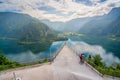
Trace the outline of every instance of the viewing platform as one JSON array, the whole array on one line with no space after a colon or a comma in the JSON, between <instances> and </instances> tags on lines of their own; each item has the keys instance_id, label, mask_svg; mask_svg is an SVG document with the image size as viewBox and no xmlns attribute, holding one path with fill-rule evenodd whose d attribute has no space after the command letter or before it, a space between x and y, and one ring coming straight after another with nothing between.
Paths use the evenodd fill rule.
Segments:
<instances>
[{"instance_id":1,"label":"viewing platform","mask_svg":"<svg viewBox=\"0 0 120 80\"><path fill-rule=\"evenodd\" d=\"M85 64L81 64L80 61L79 56L75 55L77 54L75 53L65 44L61 50L53 61L54 62L43 64L44 65L40 65L33 67L32 67L21 69L12 70L7 72L4 72L0 73L0 80L14 80L15 77L16 79L17 80L114 80L112 79L114 78L103 77L97 73L92 68ZM119 80L120 79L113 79L115 80ZM15 73L15 75L12 74Z\"/></svg>"}]
</instances>

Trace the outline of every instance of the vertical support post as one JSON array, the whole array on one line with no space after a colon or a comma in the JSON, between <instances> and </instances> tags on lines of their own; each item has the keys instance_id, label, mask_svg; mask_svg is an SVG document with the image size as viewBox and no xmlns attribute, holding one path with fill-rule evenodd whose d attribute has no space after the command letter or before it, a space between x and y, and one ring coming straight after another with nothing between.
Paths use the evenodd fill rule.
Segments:
<instances>
[{"instance_id":1,"label":"vertical support post","mask_svg":"<svg viewBox=\"0 0 120 80\"><path fill-rule=\"evenodd\" d=\"M50 61L52 57L51 56L51 46L50 49Z\"/></svg>"},{"instance_id":2,"label":"vertical support post","mask_svg":"<svg viewBox=\"0 0 120 80\"><path fill-rule=\"evenodd\" d=\"M13 72L14 80L16 80L16 76L15 72Z\"/></svg>"},{"instance_id":3,"label":"vertical support post","mask_svg":"<svg viewBox=\"0 0 120 80\"><path fill-rule=\"evenodd\" d=\"M113 69L114 69L113 76L113 80L114 80L115 76L114 78L115 74L115 71L117 67L118 64L114 62L112 65Z\"/></svg>"}]
</instances>

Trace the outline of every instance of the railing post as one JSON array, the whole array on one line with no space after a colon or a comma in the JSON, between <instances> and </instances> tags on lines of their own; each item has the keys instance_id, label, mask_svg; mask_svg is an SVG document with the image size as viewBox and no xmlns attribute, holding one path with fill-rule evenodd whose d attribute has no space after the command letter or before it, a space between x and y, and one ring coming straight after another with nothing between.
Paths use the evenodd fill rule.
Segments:
<instances>
[{"instance_id":1,"label":"railing post","mask_svg":"<svg viewBox=\"0 0 120 80\"><path fill-rule=\"evenodd\" d=\"M16 80L16 76L15 72L13 72L14 80Z\"/></svg>"}]
</instances>

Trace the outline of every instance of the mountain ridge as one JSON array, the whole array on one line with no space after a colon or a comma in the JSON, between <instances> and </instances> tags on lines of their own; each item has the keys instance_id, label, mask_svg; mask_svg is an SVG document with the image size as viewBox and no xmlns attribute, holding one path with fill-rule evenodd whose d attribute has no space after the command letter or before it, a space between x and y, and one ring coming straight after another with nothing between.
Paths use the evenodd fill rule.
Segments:
<instances>
[{"instance_id":1,"label":"mountain ridge","mask_svg":"<svg viewBox=\"0 0 120 80\"><path fill-rule=\"evenodd\" d=\"M120 7L119 7L117 8L112 9L109 13L102 16L96 16L92 17L80 18L74 19L64 23L62 22L51 22L48 20L42 20L42 22L48 25L54 29L58 31L65 32L74 32L88 34L95 35L93 34L100 35L111 35L109 31L109 33L104 33L108 31L107 29L111 28L110 27L110 25L115 25L113 24L117 21L118 22L120 19L117 18L120 16L119 12L120 14ZM119 29L119 28L120 27L116 28ZM117 24L119 23L115 23Z\"/></svg>"},{"instance_id":2,"label":"mountain ridge","mask_svg":"<svg viewBox=\"0 0 120 80\"><path fill-rule=\"evenodd\" d=\"M26 14L17 13L7 12L0 12L0 42L3 42L3 44L1 44L0 49L4 51L2 52L9 53L17 53L24 52L29 50L33 52L34 53L39 53L39 52L47 50L49 48L53 41L57 41L55 40L59 39L55 33L56 33L55 31L50 28L45 24L41 22L41 21Z\"/></svg>"},{"instance_id":3,"label":"mountain ridge","mask_svg":"<svg viewBox=\"0 0 120 80\"><path fill-rule=\"evenodd\" d=\"M119 25L118 25L115 27L114 25L116 25L116 23L119 24L120 22L119 23L120 17L120 13L119 15L120 11L120 8L114 8L110 13L100 17L98 17L95 19L93 19L82 27L79 31L79 33L82 33L94 35L105 35L105 36L109 35L107 36L112 35L119 35L117 34L114 32L114 33L111 31L109 31L113 25L113 28L114 26L114 30L113 31L118 30L118 33L120 29ZM111 34L112 32L113 34Z\"/></svg>"},{"instance_id":4,"label":"mountain ridge","mask_svg":"<svg viewBox=\"0 0 120 80\"><path fill-rule=\"evenodd\" d=\"M18 38L22 39L24 35L25 37L25 34L27 38L28 36L29 40L35 39L33 40L39 40L41 36L42 37L47 37L48 35L53 33L51 29L45 24L41 22L37 19L30 16L26 14L15 13L7 12L0 12L0 37L7 37Z\"/></svg>"}]
</instances>

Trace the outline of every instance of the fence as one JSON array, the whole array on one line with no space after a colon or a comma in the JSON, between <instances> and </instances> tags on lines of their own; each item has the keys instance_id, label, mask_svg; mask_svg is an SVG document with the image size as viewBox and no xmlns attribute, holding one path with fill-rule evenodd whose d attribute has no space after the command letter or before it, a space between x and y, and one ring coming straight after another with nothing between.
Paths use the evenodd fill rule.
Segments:
<instances>
[{"instance_id":1,"label":"fence","mask_svg":"<svg viewBox=\"0 0 120 80\"><path fill-rule=\"evenodd\" d=\"M85 61L85 64L95 72L102 77L106 79L104 80L109 80L110 78L110 80L114 78L114 80L120 80L120 78L107 75L104 74L104 75L97 70L95 68ZM78 48L77 50L74 44L74 42L70 41L69 42L68 40L67 45L74 53L76 53L77 56L79 53Z\"/></svg>"},{"instance_id":2,"label":"fence","mask_svg":"<svg viewBox=\"0 0 120 80\"><path fill-rule=\"evenodd\" d=\"M32 65L32 66L26 66L26 67L16 68L16 69L11 69L12 70L2 71L2 72L0 72L0 80L24 80L22 79L22 76L19 75L16 75L15 73L12 72L15 72L16 70L26 69L27 68L28 69L28 68L33 68L34 67L40 66L44 64L50 64L50 63L36 64L36 65ZM60 48L55 51L54 53L51 53L55 55L49 56L49 58L46 58L50 60L50 62L53 62L54 60L60 51L62 50L65 44L65 42L63 42L63 44L60 46ZM41 59L42 62L44 59ZM6 78L5 76L7 76ZM15 77L17 78L15 79ZM1 74L4 74L4 75ZM4 75L6 75L4 76Z\"/></svg>"},{"instance_id":3,"label":"fence","mask_svg":"<svg viewBox=\"0 0 120 80\"><path fill-rule=\"evenodd\" d=\"M56 51L54 56L52 57L52 61L50 62L53 62L56 57L63 48L66 43L65 41L60 48Z\"/></svg>"}]
</instances>

